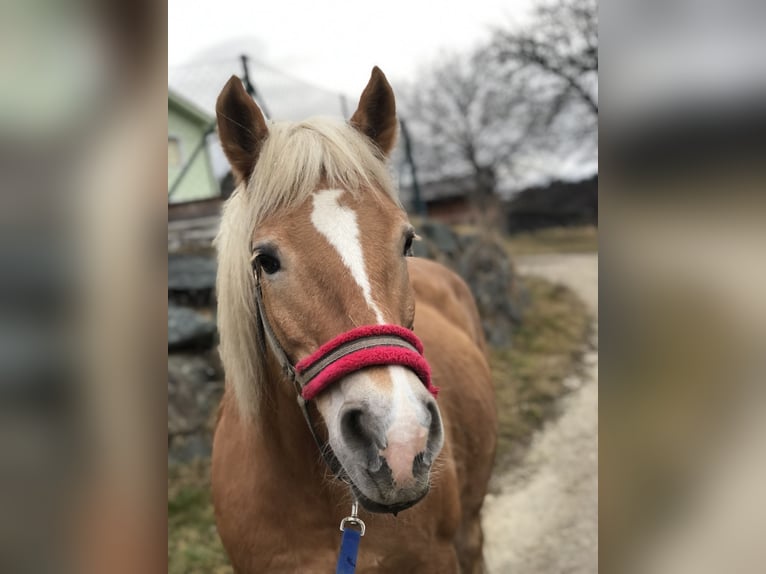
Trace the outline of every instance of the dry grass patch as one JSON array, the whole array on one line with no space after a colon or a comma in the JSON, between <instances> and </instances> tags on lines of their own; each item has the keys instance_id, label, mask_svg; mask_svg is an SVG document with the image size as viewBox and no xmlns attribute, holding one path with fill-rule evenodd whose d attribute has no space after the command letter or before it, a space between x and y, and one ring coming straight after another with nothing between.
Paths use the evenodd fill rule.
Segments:
<instances>
[{"instance_id":1,"label":"dry grass patch","mask_svg":"<svg viewBox=\"0 0 766 574\"><path fill-rule=\"evenodd\" d=\"M505 349L492 349L491 364L499 418L498 449L496 471L501 471L519 459L535 430L540 428L545 420L554 414L556 400L567 392L566 378L576 372L587 339L590 321L585 304L567 287L535 277L525 277L524 284L529 291L530 301L521 325L514 334L512 347Z\"/></svg>"},{"instance_id":2,"label":"dry grass patch","mask_svg":"<svg viewBox=\"0 0 766 574\"><path fill-rule=\"evenodd\" d=\"M548 228L510 235L494 231L489 231L500 243L504 245L512 257L527 255L581 253L598 253L598 229L594 226L573 226L571 227L562 227ZM488 233L487 229L475 225L465 224L451 226L458 235L472 235Z\"/></svg>"},{"instance_id":3,"label":"dry grass patch","mask_svg":"<svg viewBox=\"0 0 766 574\"><path fill-rule=\"evenodd\" d=\"M186 465L175 465L169 468L168 497L168 574L229 574L233 572L221 543L215 524L210 488L210 460L200 460Z\"/></svg>"},{"instance_id":4,"label":"dry grass patch","mask_svg":"<svg viewBox=\"0 0 766 574\"><path fill-rule=\"evenodd\" d=\"M511 256L557 253L592 253L598 251L598 229L593 226L582 226L578 227L563 227L543 229L536 231L516 234L509 236L504 236L503 240Z\"/></svg>"}]
</instances>

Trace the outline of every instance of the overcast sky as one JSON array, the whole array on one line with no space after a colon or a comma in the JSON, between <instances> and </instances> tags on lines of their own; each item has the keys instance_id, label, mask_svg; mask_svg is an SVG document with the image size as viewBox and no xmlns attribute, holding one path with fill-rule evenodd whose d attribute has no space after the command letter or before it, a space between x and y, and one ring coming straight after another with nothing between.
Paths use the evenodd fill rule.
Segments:
<instances>
[{"instance_id":1,"label":"overcast sky","mask_svg":"<svg viewBox=\"0 0 766 574\"><path fill-rule=\"evenodd\" d=\"M316 115L341 115L340 92L348 95L348 106L354 107L374 65L381 66L396 90L398 84L416 82L418 69L427 67L445 53L462 52L488 39L494 27L507 27L527 22L534 0L389 0L382 2L335 0L273 0L267 3L254 0L219 0L211 1L168 0L168 52L170 85L212 115L217 95L231 73L242 74L237 57L245 53L283 73L325 89L313 90L254 63L251 74L272 118L294 120ZM571 178L594 172L597 159L594 151L588 148L587 159L575 153L571 157L535 156L529 172L537 178L541 172ZM213 149L215 172L220 175L229 168L218 148ZM514 181L517 188L526 180L518 175Z\"/></svg>"},{"instance_id":2,"label":"overcast sky","mask_svg":"<svg viewBox=\"0 0 766 574\"><path fill-rule=\"evenodd\" d=\"M373 65L379 65L393 82L414 79L418 68L438 58L440 53L465 49L487 38L492 27L523 21L531 4L530 0L444 0L440 1L392 0L373 2L338 0L275 0L268 2L233 0L198 1L168 0L168 67L177 69L196 61L210 61L244 51L288 73L336 92L358 94L366 83Z\"/></svg>"}]
</instances>

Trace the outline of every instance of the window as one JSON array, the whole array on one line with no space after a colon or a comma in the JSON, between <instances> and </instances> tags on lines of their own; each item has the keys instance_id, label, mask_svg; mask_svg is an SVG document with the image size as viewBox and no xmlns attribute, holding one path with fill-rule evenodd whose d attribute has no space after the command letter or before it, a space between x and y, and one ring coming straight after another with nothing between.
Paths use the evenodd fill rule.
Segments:
<instances>
[{"instance_id":1,"label":"window","mask_svg":"<svg viewBox=\"0 0 766 574\"><path fill-rule=\"evenodd\" d=\"M180 168L182 163L181 152L181 146L179 138L172 136L168 136L168 168Z\"/></svg>"}]
</instances>

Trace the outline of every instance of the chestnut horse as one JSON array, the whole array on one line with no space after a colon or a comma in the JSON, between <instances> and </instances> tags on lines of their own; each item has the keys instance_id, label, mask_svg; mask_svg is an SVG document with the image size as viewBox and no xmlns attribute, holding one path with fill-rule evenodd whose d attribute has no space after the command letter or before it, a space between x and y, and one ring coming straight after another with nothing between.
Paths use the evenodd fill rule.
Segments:
<instances>
[{"instance_id":1,"label":"chestnut horse","mask_svg":"<svg viewBox=\"0 0 766 574\"><path fill-rule=\"evenodd\" d=\"M359 500L366 528L357 563L358 572L476 573L483 570L480 513L493 462L496 439L494 396L478 314L469 290L461 279L439 264L408 256L415 235L399 202L386 162L398 135L394 95L383 73L376 67L349 123L324 119L268 124L237 78L232 76L217 100L219 137L240 186L225 206L217 244L219 263L217 284L220 351L227 379L214 440L212 486L218 531L236 572L332 572L338 556L340 519L349 514L352 501Z\"/></svg>"}]
</instances>

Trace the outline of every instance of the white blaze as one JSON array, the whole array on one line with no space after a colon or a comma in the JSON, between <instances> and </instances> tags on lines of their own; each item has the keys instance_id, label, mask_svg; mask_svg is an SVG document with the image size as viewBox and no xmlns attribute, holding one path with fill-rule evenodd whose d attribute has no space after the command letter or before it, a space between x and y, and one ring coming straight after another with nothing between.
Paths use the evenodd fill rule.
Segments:
<instances>
[{"instance_id":1,"label":"white blaze","mask_svg":"<svg viewBox=\"0 0 766 574\"><path fill-rule=\"evenodd\" d=\"M387 368L393 384L390 415L391 423L387 430L386 440L387 446L383 452L395 482L402 487L413 479L413 462L418 453L425 451L427 447L428 427L424 420L427 415L427 411L423 403L416 396L414 383L420 385L420 381L413 381L414 376L401 366L392 366Z\"/></svg>"},{"instance_id":2,"label":"white blaze","mask_svg":"<svg viewBox=\"0 0 766 574\"><path fill-rule=\"evenodd\" d=\"M354 211L339 204L338 199L345 191L338 189L318 191L313 196L313 208L311 220L316 229L321 233L338 252L343 262L362 291L363 296L369 307L374 313L379 324L385 323L382 313L373 299L360 241L356 215Z\"/></svg>"},{"instance_id":3,"label":"white blaze","mask_svg":"<svg viewBox=\"0 0 766 574\"><path fill-rule=\"evenodd\" d=\"M387 370L392 384L390 402L378 403L386 406L385 412L376 412L376 415L388 420L387 440L388 444L385 455L397 483L403 484L412 479L413 458L427 446L429 412L418 396L417 389L421 384L410 371L400 366L389 366ZM318 191L313 196L312 223L336 250L362 292L364 298L379 324L385 324L383 315L373 298L360 240L355 211L341 205L337 202L345 190L333 189ZM371 381L364 373L356 373L348 377L348 381L355 379L354 383L333 389L331 393L325 393L320 400L326 420L332 421L329 426L331 437L341 435L338 413L349 396L364 396L372 391ZM345 393L338 392L345 387Z\"/></svg>"},{"instance_id":4,"label":"white blaze","mask_svg":"<svg viewBox=\"0 0 766 574\"><path fill-rule=\"evenodd\" d=\"M406 442L422 432L421 419L427 414L415 391L416 387L423 386L419 379L413 387L414 375L403 366L388 366L388 372L393 385L391 404L392 425L389 431L389 438L401 442Z\"/></svg>"}]
</instances>

